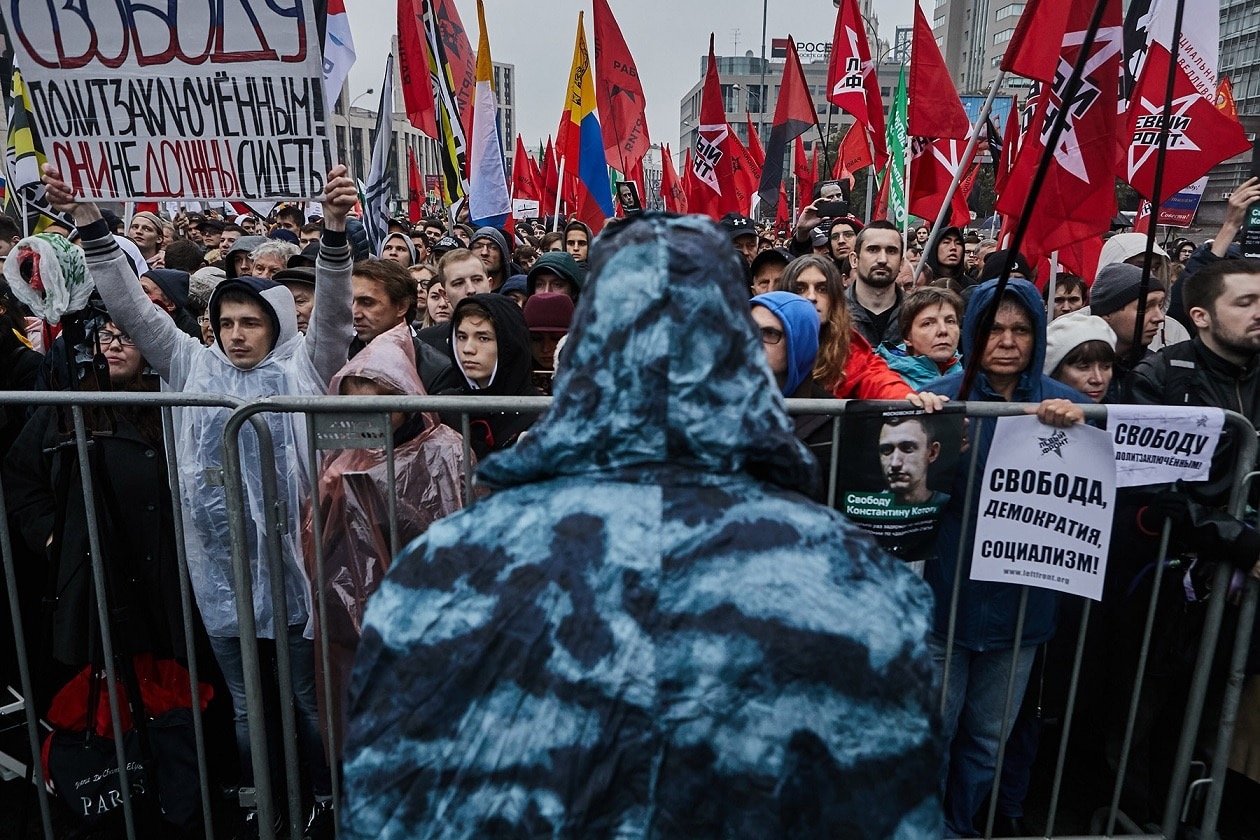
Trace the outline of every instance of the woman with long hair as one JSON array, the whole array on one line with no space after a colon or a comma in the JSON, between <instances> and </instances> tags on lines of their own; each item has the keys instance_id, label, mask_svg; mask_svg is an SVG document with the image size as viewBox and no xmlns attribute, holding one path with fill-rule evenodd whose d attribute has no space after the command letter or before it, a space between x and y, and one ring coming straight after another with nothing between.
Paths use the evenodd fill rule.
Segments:
<instances>
[{"instance_id":1,"label":"woman with long hair","mask_svg":"<svg viewBox=\"0 0 1260 840\"><path fill-rule=\"evenodd\" d=\"M813 373L814 380L839 399L907 400L933 411L944 401L932 393L918 394L876 354L867 341L852 328L845 301L841 277L834 261L824 256L806 255L791 261L778 281L777 289L798 294L812 302L820 320L819 350Z\"/></svg>"}]
</instances>

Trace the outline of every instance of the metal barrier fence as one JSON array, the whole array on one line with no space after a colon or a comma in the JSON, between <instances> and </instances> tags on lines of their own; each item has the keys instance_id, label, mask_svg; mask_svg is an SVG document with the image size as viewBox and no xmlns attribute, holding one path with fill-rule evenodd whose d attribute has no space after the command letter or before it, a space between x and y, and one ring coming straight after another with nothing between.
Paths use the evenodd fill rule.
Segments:
<instances>
[{"instance_id":1,"label":"metal barrier fence","mask_svg":"<svg viewBox=\"0 0 1260 840\"><path fill-rule=\"evenodd\" d=\"M224 397L177 394L68 394L0 392L0 404L55 405L69 408L73 418L91 538L92 571L109 685L115 684L105 567L101 553L83 410L90 407L141 406L161 407L175 521L181 597L193 706L204 836L215 837L203 728L199 711L197 655L193 645L194 616L180 512L182 503L175 466L178 410L184 406L235 409L224 425L221 464L230 522L232 565L260 833L265 838L274 837L273 823L279 807L271 783L262 673L255 621L247 530L249 514L244 478L253 469L261 476L267 569L272 582L285 579L281 537L293 517L277 493L275 452L263 414L293 415L306 441L305 466L309 489L316 576L311 607L326 628L327 602L318 475L321 451L354 448L384 449L390 552L400 550L390 412L438 411L461 415L465 499L473 498L472 463L469 450L470 414L544 412L549 398L432 397L280 397L246 404ZM1201 806L1200 836L1213 837L1222 797L1226 757L1237 715L1258 590L1254 580L1246 587L1237 621L1209 773L1191 782L1193 767L1209 768L1199 760L1200 729L1225 612L1230 568L1217 567L1196 659L1165 808L1158 833L1148 832L1124 815L1120 805L1148 661L1169 540L1169 524L1165 522L1153 582L1110 804L1096 814L1088 836L1112 836L1118 827L1138 836L1175 838L1192 805ZM288 641L277 625L275 653L281 724L286 787L283 804L292 838L301 836L303 817L297 733ZM1092 604L1083 600L1044 834L1054 837ZM831 400L789 400L790 415L830 415L832 456L825 470L828 505L835 506L840 475L841 429L847 402ZM34 697L19 609L6 504L0 487L0 537L24 697ZM1241 442L1229 510L1242 517L1256 458L1256 432L1243 416L1227 411L1227 424ZM951 413L964 411L973 421L1025 413L1029 406L1001 403L968 403L949 407ZM964 557L956 563L941 698L944 709ZM53 820L39 760L31 762L44 834L53 838ZM137 836L120 738L115 744L124 794L122 805L128 838ZM331 685L326 676L323 684L329 755L337 756ZM988 813L982 817L986 837L993 835L997 792L1006 752L1003 740ZM257 436L259 462L243 465L239 437L247 425ZM32 755L39 755L39 713L27 701L26 720ZM1023 587L1012 662L1019 654L1029 588ZM1013 673L1004 702L1002 730L1006 731L1015 714ZM969 501L976 481L976 447L959 467L967 470ZM271 586L276 619L286 614L283 586ZM330 669L327 633L316 651L327 676ZM1088 419L1102 421L1107 416L1104 406L1082 406ZM116 732L122 732L116 695L110 691L110 711ZM330 762L335 811L339 787L336 760ZM973 528L975 518L969 502L965 521Z\"/></svg>"}]
</instances>

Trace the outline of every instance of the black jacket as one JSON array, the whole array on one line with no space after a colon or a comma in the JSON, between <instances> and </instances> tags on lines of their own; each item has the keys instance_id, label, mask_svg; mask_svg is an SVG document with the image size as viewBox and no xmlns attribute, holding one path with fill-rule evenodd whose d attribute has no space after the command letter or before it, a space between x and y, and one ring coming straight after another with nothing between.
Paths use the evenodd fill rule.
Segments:
<instances>
[{"instance_id":1,"label":"black jacket","mask_svg":"<svg viewBox=\"0 0 1260 840\"><path fill-rule=\"evenodd\" d=\"M1192 340L1163 348L1140 361L1127 377L1125 402L1148 405L1182 405L1215 407L1238 412L1253 423L1260 422L1260 356L1242 368L1225 360L1208 349L1198 337ZM1179 503L1172 513L1174 539L1185 547L1249 570L1260 555L1260 534L1224 512L1233 482L1239 444L1235 432L1227 425L1218 444L1208 482L1179 485L1171 496L1185 498L1184 510ZM1145 500L1167 506L1172 499ZM1122 497L1117 515L1126 507Z\"/></svg>"},{"instance_id":2,"label":"black jacket","mask_svg":"<svg viewBox=\"0 0 1260 840\"><path fill-rule=\"evenodd\" d=\"M112 612L125 614L126 632L116 633L116 652L152 651L161 656L185 656L173 519L165 460L160 442L150 442L140 431L129 411L104 410L88 418L91 435L92 462L103 557L107 570ZM98 639L85 504L73 435L63 433L56 407L42 407L33 414L4 462L4 484L13 532L36 557L46 558L45 577L52 594L52 654L58 661L78 667L90 661L89 634Z\"/></svg>"},{"instance_id":3,"label":"black jacket","mask_svg":"<svg viewBox=\"0 0 1260 840\"><path fill-rule=\"evenodd\" d=\"M868 311L861 305L856 296L856 280L844 291L852 327L864 337L872 348L879 347L882 342L894 347L902 342L902 337L899 318L899 311L904 299L904 293L900 288L895 287L896 298L895 303L889 312L886 326L882 333L877 332L875 322Z\"/></svg>"},{"instance_id":4,"label":"black jacket","mask_svg":"<svg viewBox=\"0 0 1260 840\"><path fill-rule=\"evenodd\" d=\"M0 344L4 349L0 354L0 390L7 391L35 390L43 358L40 354L20 343L15 337L11 337L11 345L7 341ZM26 423L26 406L8 405L0 408L0 459L4 456Z\"/></svg>"}]
</instances>

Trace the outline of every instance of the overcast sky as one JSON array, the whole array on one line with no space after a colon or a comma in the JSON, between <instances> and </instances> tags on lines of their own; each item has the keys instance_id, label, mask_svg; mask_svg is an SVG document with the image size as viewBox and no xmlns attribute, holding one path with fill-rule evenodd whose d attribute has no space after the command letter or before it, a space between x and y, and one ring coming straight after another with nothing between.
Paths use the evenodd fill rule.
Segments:
<instances>
[{"instance_id":1,"label":"overcast sky","mask_svg":"<svg viewBox=\"0 0 1260 840\"><path fill-rule=\"evenodd\" d=\"M760 55L763 1L757 0L608 0L643 79L650 136L654 142L667 142L677 149L680 99L700 77L700 58L706 54L710 31L714 34L717 55ZM530 148L555 131L562 110L567 76L571 64L578 11L585 11L586 40L593 56L591 0L484 0L493 60L516 65L516 126ZM358 57L348 82L350 97L379 86L395 25L394 0L345 0ZM831 0L768 0L767 57L772 39L792 34L797 41L831 41L837 12ZM892 41L896 25L910 26L914 0L875 0L881 38ZM475 51L478 25L475 0L455 0ZM374 108L367 96L357 104Z\"/></svg>"}]
</instances>

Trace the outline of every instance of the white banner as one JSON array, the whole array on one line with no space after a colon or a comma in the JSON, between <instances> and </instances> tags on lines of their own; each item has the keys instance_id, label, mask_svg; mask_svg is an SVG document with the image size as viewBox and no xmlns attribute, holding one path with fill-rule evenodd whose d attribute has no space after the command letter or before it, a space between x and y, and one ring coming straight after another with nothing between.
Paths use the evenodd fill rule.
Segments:
<instances>
[{"instance_id":1,"label":"white banner","mask_svg":"<svg viewBox=\"0 0 1260 840\"><path fill-rule=\"evenodd\" d=\"M1115 447L1116 471L1116 486L1121 487L1156 485L1182 481L1204 481L1208 479L1212 459L1224 426L1224 411L1219 408L1176 406L1109 405L1107 426Z\"/></svg>"},{"instance_id":2,"label":"white banner","mask_svg":"<svg viewBox=\"0 0 1260 840\"><path fill-rule=\"evenodd\" d=\"M77 192L90 200L186 200L306 199L321 195L330 157L328 130L323 120L323 69L312 0L141 3L134 0L111 2L17 2L0 4L7 30L30 92L45 154Z\"/></svg>"},{"instance_id":3,"label":"white banner","mask_svg":"<svg viewBox=\"0 0 1260 840\"><path fill-rule=\"evenodd\" d=\"M983 475L970 579L1028 585L1101 600L1115 498L1115 455L1109 434L1082 424L1062 429L1041 424L1034 416L999 418Z\"/></svg>"}]
</instances>

